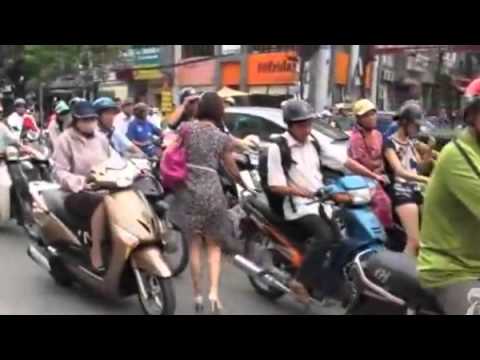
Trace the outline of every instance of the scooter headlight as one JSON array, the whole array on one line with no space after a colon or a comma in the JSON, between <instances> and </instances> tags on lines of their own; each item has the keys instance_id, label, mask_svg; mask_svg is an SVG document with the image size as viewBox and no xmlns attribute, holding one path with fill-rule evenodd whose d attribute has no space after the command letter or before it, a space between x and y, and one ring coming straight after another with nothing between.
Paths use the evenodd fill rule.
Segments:
<instances>
[{"instance_id":1,"label":"scooter headlight","mask_svg":"<svg viewBox=\"0 0 480 360\"><path fill-rule=\"evenodd\" d=\"M365 189L361 189L353 190L349 191L349 195L351 196L353 205L365 205L369 204L372 200L373 195L371 189L369 188L363 188Z\"/></svg>"}]
</instances>

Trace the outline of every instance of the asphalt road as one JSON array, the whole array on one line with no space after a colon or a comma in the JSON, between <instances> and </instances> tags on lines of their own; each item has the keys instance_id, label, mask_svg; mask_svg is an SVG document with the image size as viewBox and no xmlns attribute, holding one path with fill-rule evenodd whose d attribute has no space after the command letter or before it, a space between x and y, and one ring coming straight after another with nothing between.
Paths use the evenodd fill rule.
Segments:
<instances>
[{"instance_id":1,"label":"asphalt road","mask_svg":"<svg viewBox=\"0 0 480 360\"><path fill-rule=\"evenodd\" d=\"M80 287L68 288L61 288L55 283L48 273L33 262L26 254L28 240L23 231L13 225L9 224L0 228L0 298L0 315L30 315L34 314L43 315L141 315L142 311L136 297L114 302L99 298ZM245 276L230 264L225 264L222 276L221 295L227 315L327 315L342 314L341 310L335 307L325 308L314 305L308 310L286 297L275 303L269 302L255 293ZM194 315L192 303L190 276L188 270L178 278L175 283L177 302L176 315Z\"/></svg>"}]
</instances>

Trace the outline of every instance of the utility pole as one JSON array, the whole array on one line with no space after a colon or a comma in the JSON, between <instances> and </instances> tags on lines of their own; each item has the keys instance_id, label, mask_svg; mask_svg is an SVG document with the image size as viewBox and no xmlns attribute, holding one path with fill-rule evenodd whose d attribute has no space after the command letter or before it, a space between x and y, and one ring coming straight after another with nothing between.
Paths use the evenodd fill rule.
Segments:
<instances>
[{"instance_id":1,"label":"utility pole","mask_svg":"<svg viewBox=\"0 0 480 360\"><path fill-rule=\"evenodd\" d=\"M373 61L372 73L371 94L371 101L375 104L377 104L378 81L379 69L379 61L378 56L375 56L374 60Z\"/></svg>"},{"instance_id":2,"label":"utility pole","mask_svg":"<svg viewBox=\"0 0 480 360\"><path fill-rule=\"evenodd\" d=\"M314 56L311 62L310 72L312 85L310 96L310 101L317 112L321 112L327 104L328 98L329 84L331 57L331 45L320 45L320 46L317 52Z\"/></svg>"},{"instance_id":3,"label":"utility pole","mask_svg":"<svg viewBox=\"0 0 480 360\"><path fill-rule=\"evenodd\" d=\"M350 61L349 72L349 80L347 90L347 94L349 97L353 99L357 97L357 94L355 93L357 69L358 69L360 56L360 45L351 45Z\"/></svg>"}]
</instances>

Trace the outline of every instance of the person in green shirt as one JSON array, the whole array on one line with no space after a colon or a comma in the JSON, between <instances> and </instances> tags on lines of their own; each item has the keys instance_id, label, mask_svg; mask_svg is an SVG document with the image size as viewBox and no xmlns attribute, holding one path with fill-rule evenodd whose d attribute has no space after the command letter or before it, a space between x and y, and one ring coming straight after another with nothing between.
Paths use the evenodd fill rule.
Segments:
<instances>
[{"instance_id":1,"label":"person in green shirt","mask_svg":"<svg viewBox=\"0 0 480 360\"><path fill-rule=\"evenodd\" d=\"M465 110L465 120L468 126L458 138L447 145L441 153L426 193L419 254L417 266L421 282L424 287L430 288L437 299L439 305L445 313L455 315L480 314L480 244L479 240L480 224L480 96L469 100Z\"/></svg>"}]
</instances>

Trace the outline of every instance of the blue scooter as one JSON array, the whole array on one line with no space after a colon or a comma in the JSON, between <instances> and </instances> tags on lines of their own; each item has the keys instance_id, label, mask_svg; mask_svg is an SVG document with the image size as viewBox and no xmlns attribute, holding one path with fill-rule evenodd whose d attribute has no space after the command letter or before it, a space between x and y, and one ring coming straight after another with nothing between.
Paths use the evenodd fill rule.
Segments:
<instances>
[{"instance_id":1,"label":"blue scooter","mask_svg":"<svg viewBox=\"0 0 480 360\"><path fill-rule=\"evenodd\" d=\"M309 290L313 300L333 299L341 303L347 314L437 314L441 312L431 294L420 286L416 273L415 261L404 254L390 251L385 248L386 234L381 224L371 209L370 204L376 185L373 181L357 176L343 176L335 180L318 192L317 197L321 212L338 229L339 237L338 241L332 248L324 264L319 264L319 270L323 283ZM244 254L235 256L234 261L235 265L247 274L252 285L259 294L273 301L291 292L288 286L289 281L296 273L302 263L308 240L302 230L287 223L270 209L267 201L257 194L242 197L242 207L247 215L241 226L245 247Z\"/></svg>"}]
</instances>

